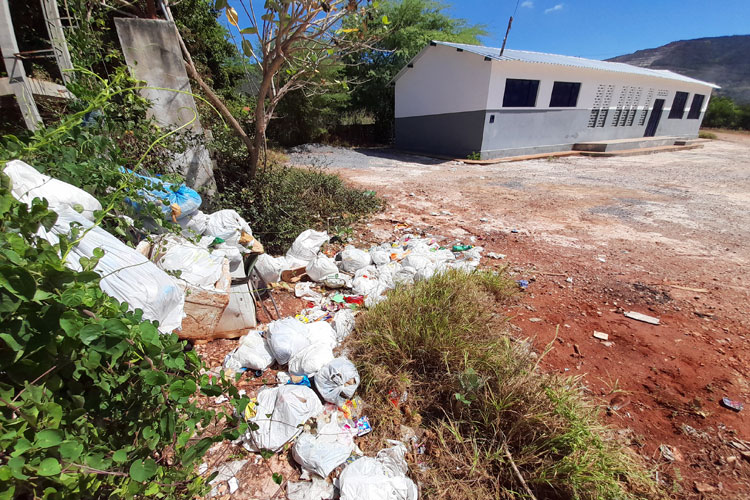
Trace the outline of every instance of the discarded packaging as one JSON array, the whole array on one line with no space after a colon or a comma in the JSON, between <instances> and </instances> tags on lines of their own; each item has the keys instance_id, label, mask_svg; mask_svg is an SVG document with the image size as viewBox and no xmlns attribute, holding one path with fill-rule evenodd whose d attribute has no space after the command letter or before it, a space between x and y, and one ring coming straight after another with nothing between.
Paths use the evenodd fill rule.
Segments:
<instances>
[{"instance_id":1,"label":"discarded packaging","mask_svg":"<svg viewBox=\"0 0 750 500\"><path fill-rule=\"evenodd\" d=\"M79 188L43 174L38 171L30 165L20 160L13 160L6 163L3 171L12 181L11 191L14 197L30 206L34 198L47 199L50 210L58 211L64 207L68 207L89 221L94 222L94 212L102 209L100 202L90 194Z\"/></svg>"},{"instance_id":2,"label":"discarded packaging","mask_svg":"<svg viewBox=\"0 0 750 500\"><path fill-rule=\"evenodd\" d=\"M303 432L296 441L292 450L294 459L306 470L313 472L324 479L337 467L346 461L355 448L353 430L340 427L335 412L329 422L318 426L316 435L309 432Z\"/></svg>"},{"instance_id":3,"label":"discarded packaging","mask_svg":"<svg viewBox=\"0 0 750 500\"><path fill-rule=\"evenodd\" d=\"M347 272L354 273L371 264L371 258L369 253L358 249L351 245L347 245L344 250L340 253L342 270Z\"/></svg>"},{"instance_id":4,"label":"discarded packaging","mask_svg":"<svg viewBox=\"0 0 750 500\"><path fill-rule=\"evenodd\" d=\"M245 447L251 451L269 450L277 451L302 431L302 424L312 417L322 412L323 407L317 395L308 387L297 385L286 385L262 389L258 394L255 415L248 420L257 425L257 429L247 432L242 439Z\"/></svg>"},{"instance_id":5,"label":"discarded packaging","mask_svg":"<svg viewBox=\"0 0 750 500\"><path fill-rule=\"evenodd\" d=\"M661 321L657 318L653 317L637 312L630 311L624 313L625 317L654 325L659 325Z\"/></svg>"},{"instance_id":6,"label":"discarded packaging","mask_svg":"<svg viewBox=\"0 0 750 500\"><path fill-rule=\"evenodd\" d=\"M294 354L290 359L288 365L288 370L291 375L314 377L320 369L334 359L333 352L330 345L322 343L313 343Z\"/></svg>"},{"instance_id":7,"label":"discarded packaging","mask_svg":"<svg viewBox=\"0 0 750 500\"><path fill-rule=\"evenodd\" d=\"M273 362L274 358L269 349L266 339L261 336L259 332L251 331L240 339L239 346L225 357L223 366L236 372L244 368L255 370L264 370L270 366Z\"/></svg>"},{"instance_id":8,"label":"discarded packaging","mask_svg":"<svg viewBox=\"0 0 750 500\"><path fill-rule=\"evenodd\" d=\"M314 380L316 388L325 401L339 405L343 405L347 399L351 399L359 385L360 381L359 373L353 363L344 357L340 357L334 359L319 370Z\"/></svg>"},{"instance_id":9,"label":"discarded packaging","mask_svg":"<svg viewBox=\"0 0 750 500\"><path fill-rule=\"evenodd\" d=\"M355 320L354 313L348 309L342 309L335 313L333 320L333 329L334 327L337 342L340 343L354 330L355 324Z\"/></svg>"},{"instance_id":10,"label":"discarded packaging","mask_svg":"<svg viewBox=\"0 0 750 500\"><path fill-rule=\"evenodd\" d=\"M282 272L286 269L288 265L286 257L272 257L267 254L262 254L258 256L255 265L255 269L264 282L268 284L280 281Z\"/></svg>"},{"instance_id":11,"label":"discarded packaging","mask_svg":"<svg viewBox=\"0 0 750 500\"><path fill-rule=\"evenodd\" d=\"M306 271L311 280L316 282L320 282L330 275L338 274L339 270L334 260L319 252L318 255L311 261L310 261L306 267Z\"/></svg>"},{"instance_id":12,"label":"discarded packaging","mask_svg":"<svg viewBox=\"0 0 750 500\"><path fill-rule=\"evenodd\" d=\"M745 405L740 401L736 401L725 397L721 401L721 405L727 408L736 412L742 411Z\"/></svg>"},{"instance_id":13,"label":"discarded packaging","mask_svg":"<svg viewBox=\"0 0 750 500\"><path fill-rule=\"evenodd\" d=\"M286 365L292 356L306 347L310 344L307 327L299 321L293 318L285 318L280 320L274 321L269 325L268 334L268 343L270 350L277 362L281 365Z\"/></svg>"},{"instance_id":14,"label":"discarded packaging","mask_svg":"<svg viewBox=\"0 0 750 500\"><path fill-rule=\"evenodd\" d=\"M312 482L287 482L286 498L289 500L326 500L334 498L334 486L323 479L313 477Z\"/></svg>"},{"instance_id":15,"label":"discarded packaging","mask_svg":"<svg viewBox=\"0 0 750 500\"><path fill-rule=\"evenodd\" d=\"M607 333L600 332L598 331L594 331L593 333L593 337L598 339L601 340L606 341L610 338L609 337Z\"/></svg>"},{"instance_id":16,"label":"discarded packaging","mask_svg":"<svg viewBox=\"0 0 750 500\"><path fill-rule=\"evenodd\" d=\"M203 234L223 239L228 245L238 245L244 234L252 235L251 229L247 222L234 210L228 209L224 209L216 212L208 216L207 226ZM251 241L245 245L250 245Z\"/></svg>"},{"instance_id":17,"label":"discarded packaging","mask_svg":"<svg viewBox=\"0 0 750 500\"><path fill-rule=\"evenodd\" d=\"M339 478L340 496L341 500L418 500L418 490L413 481L405 476L408 468L404 459L406 447L400 443L392 448L380 451L377 458L363 457L356 460L345 467Z\"/></svg>"},{"instance_id":18,"label":"discarded packaging","mask_svg":"<svg viewBox=\"0 0 750 500\"><path fill-rule=\"evenodd\" d=\"M316 257L321 247L329 238L327 232L321 232L308 229L301 233L292 244L291 248L287 251L286 256L288 260L289 269L305 266Z\"/></svg>"}]
</instances>

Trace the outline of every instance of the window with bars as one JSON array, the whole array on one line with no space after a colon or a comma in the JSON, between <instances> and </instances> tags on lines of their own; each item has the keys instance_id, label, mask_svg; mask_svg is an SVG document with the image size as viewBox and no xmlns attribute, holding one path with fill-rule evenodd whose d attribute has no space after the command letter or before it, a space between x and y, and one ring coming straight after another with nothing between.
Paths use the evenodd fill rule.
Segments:
<instances>
[{"instance_id":1,"label":"window with bars","mask_svg":"<svg viewBox=\"0 0 750 500\"><path fill-rule=\"evenodd\" d=\"M539 80L510 79L506 79L505 91L503 101L503 107L535 107L538 92Z\"/></svg>"},{"instance_id":2,"label":"window with bars","mask_svg":"<svg viewBox=\"0 0 750 500\"><path fill-rule=\"evenodd\" d=\"M677 91L675 95L670 112L668 116L669 119L683 119L684 112L688 97L688 92L681 92Z\"/></svg>"},{"instance_id":3,"label":"window with bars","mask_svg":"<svg viewBox=\"0 0 750 500\"><path fill-rule=\"evenodd\" d=\"M553 87L549 107L575 107L577 104L581 83L571 82L559 82L555 81Z\"/></svg>"},{"instance_id":4,"label":"window with bars","mask_svg":"<svg viewBox=\"0 0 750 500\"><path fill-rule=\"evenodd\" d=\"M689 112L687 118L690 119L699 119L704 100L705 100L705 95L695 94L693 98Z\"/></svg>"}]
</instances>

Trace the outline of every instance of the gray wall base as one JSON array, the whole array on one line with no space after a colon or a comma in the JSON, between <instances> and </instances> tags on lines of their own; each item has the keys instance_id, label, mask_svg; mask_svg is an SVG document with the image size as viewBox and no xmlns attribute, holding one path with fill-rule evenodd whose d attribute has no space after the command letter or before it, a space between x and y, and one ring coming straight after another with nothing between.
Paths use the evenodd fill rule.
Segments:
<instances>
[{"instance_id":1,"label":"gray wall base","mask_svg":"<svg viewBox=\"0 0 750 500\"><path fill-rule=\"evenodd\" d=\"M513 148L484 151L481 152L481 159L484 160L509 157L530 155L550 153L558 152L571 151L573 144L568 144L544 145L519 148Z\"/></svg>"}]
</instances>

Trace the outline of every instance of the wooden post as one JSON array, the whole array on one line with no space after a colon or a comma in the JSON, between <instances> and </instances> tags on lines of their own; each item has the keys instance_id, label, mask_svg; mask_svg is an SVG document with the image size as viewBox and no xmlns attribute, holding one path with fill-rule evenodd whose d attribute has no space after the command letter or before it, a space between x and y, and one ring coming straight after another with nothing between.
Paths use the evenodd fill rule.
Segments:
<instances>
[{"instance_id":1,"label":"wooden post","mask_svg":"<svg viewBox=\"0 0 750 500\"><path fill-rule=\"evenodd\" d=\"M27 128L35 131L41 123L42 119L35 102L28 81L22 61L17 55L19 51L12 21L8 0L0 0L0 49L2 53L3 60L9 79L9 85L15 95Z\"/></svg>"},{"instance_id":2,"label":"wooden post","mask_svg":"<svg viewBox=\"0 0 750 500\"><path fill-rule=\"evenodd\" d=\"M70 83L74 74L70 71L73 67L65 37L59 13L57 0L40 0L45 22L56 61L62 75L62 78L65 84Z\"/></svg>"}]
</instances>

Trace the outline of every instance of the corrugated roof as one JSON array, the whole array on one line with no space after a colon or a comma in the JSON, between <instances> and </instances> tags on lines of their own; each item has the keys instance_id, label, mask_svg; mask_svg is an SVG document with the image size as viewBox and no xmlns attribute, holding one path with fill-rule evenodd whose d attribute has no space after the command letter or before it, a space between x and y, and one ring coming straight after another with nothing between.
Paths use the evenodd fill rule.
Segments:
<instances>
[{"instance_id":1,"label":"corrugated roof","mask_svg":"<svg viewBox=\"0 0 750 500\"><path fill-rule=\"evenodd\" d=\"M634 66L629 64L588 59L577 57L526 51L505 49L501 58L499 48L437 41L432 41L434 43L459 49L496 60L503 61L517 61L546 64L550 64L616 72L641 75L706 85L716 88L721 88L714 84L695 79L666 70L658 70Z\"/></svg>"}]
</instances>

